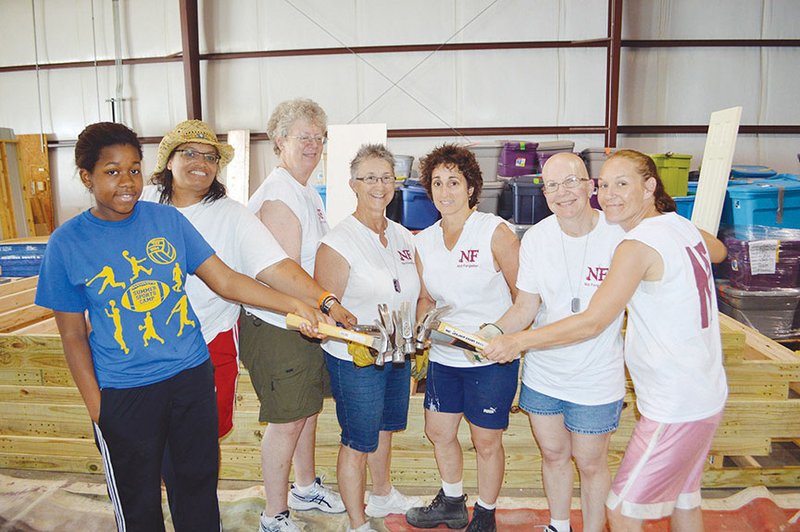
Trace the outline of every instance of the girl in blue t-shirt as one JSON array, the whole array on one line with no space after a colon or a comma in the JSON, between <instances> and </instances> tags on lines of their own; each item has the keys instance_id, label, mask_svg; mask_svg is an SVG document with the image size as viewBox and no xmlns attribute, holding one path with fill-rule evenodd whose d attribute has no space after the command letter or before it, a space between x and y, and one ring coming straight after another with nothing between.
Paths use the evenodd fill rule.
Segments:
<instances>
[{"instance_id":1,"label":"girl in blue t-shirt","mask_svg":"<svg viewBox=\"0 0 800 532\"><path fill-rule=\"evenodd\" d=\"M82 184L94 195L95 206L62 225L50 237L40 275L35 303L53 309L69 367L92 420L96 442L103 458L108 488L119 530L164 530L161 502L161 462L166 446L175 468L175 501L170 500L175 530L220 530L220 519L216 493L218 470L217 416L212 365L199 323L184 290L186 276L193 273L224 298L277 311L298 313L314 324L327 318L308 305L228 268L187 220L176 209L163 205L138 201L143 185L141 170L142 149L135 133L120 123L91 124L80 134L74 152ZM305 325L301 332L314 337L317 330Z\"/></svg>"}]
</instances>

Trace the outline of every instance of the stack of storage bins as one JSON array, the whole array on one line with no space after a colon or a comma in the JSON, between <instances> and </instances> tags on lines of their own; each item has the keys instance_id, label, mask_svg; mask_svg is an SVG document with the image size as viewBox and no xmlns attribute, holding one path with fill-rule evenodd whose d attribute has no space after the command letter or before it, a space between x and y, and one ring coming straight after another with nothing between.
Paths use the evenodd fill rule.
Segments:
<instances>
[{"instance_id":1,"label":"stack of storage bins","mask_svg":"<svg viewBox=\"0 0 800 532\"><path fill-rule=\"evenodd\" d=\"M539 165L539 172L549 158L557 153L566 152L572 152L574 148L574 141L566 140L558 140L539 143L537 150Z\"/></svg>"},{"instance_id":2,"label":"stack of storage bins","mask_svg":"<svg viewBox=\"0 0 800 532\"><path fill-rule=\"evenodd\" d=\"M724 230L722 236L728 250L728 258L718 270L718 277L724 279L717 282L720 311L774 339L786 339L800 336L800 315L797 311L800 303L800 230L753 225Z\"/></svg>"},{"instance_id":3,"label":"stack of storage bins","mask_svg":"<svg viewBox=\"0 0 800 532\"><path fill-rule=\"evenodd\" d=\"M547 216L552 214L547 204L543 191L543 183L540 174L534 175L527 175L515 177L511 182L511 188L513 196L513 224L520 226L527 226L535 224Z\"/></svg>"}]
</instances>

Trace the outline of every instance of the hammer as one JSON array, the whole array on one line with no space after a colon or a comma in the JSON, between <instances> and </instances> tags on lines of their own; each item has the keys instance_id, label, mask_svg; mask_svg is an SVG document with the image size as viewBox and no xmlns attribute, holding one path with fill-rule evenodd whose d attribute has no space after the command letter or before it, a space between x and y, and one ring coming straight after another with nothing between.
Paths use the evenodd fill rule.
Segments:
<instances>
[{"instance_id":1,"label":"hammer","mask_svg":"<svg viewBox=\"0 0 800 532\"><path fill-rule=\"evenodd\" d=\"M376 360L376 365L384 365L382 362L386 354L392 350L389 335L384 327L376 320L376 329L378 336L346 329L321 322L317 324L317 330L324 335L357 343L374 349L378 352L378 356ZM287 327L297 329L303 323L309 322L301 317L295 314L290 313L286 315L286 323Z\"/></svg>"},{"instance_id":2,"label":"hammer","mask_svg":"<svg viewBox=\"0 0 800 532\"><path fill-rule=\"evenodd\" d=\"M417 350L421 350L425 348L425 344L430 336L430 332L438 327L440 321L440 317L452 309L449 305L429 310L422 318L417 325L415 337L416 347Z\"/></svg>"}]
</instances>

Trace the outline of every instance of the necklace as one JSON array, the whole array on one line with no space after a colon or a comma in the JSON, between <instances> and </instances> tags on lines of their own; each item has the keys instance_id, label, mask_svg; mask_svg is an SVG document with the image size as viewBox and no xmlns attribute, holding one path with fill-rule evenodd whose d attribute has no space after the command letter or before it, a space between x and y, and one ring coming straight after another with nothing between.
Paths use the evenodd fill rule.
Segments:
<instances>
[{"instance_id":1,"label":"necklace","mask_svg":"<svg viewBox=\"0 0 800 532\"><path fill-rule=\"evenodd\" d=\"M570 307L572 313L578 313L581 309L581 305L580 294L582 282L579 280L577 291L577 295L573 290L571 279L571 274L568 262L564 241L564 232L560 228L560 233L562 250L565 266L565 271L570 290L570 294L572 297ZM585 240L583 254L579 270L579 273L581 277L585 262L586 253L588 248L588 242L590 232L585 235Z\"/></svg>"},{"instance_id":2,"label":"necklace","mask_svg":"<svg viewBox=\"0 0 800 532\"><path fill-rule=\"evenodd\" d=\"M401 288L399 280L399 272L395 263L395 254L390 237L385 229L383 233L387 241L387 246L383 247L380 242L380 234L376 234L378 242L373 241L375 246L378 248L378 254L381 260L386 267L390 274L394 273L394 276L392 280L395 292L399 293L401 292ZM387 264L385 256L386 251L388 251L391 259ZM374 232L365 225L372 234ZM386 228L388 230L388 223Z\"/></svg>"}]
</instances>

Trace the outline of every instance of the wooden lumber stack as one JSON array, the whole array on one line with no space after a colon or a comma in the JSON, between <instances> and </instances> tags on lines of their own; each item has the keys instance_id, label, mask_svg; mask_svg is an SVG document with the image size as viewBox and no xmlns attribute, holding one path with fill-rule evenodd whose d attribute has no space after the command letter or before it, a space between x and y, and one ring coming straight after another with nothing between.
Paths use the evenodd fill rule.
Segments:
<instances>
[{"instance_id":1,"label":"wooden lumber stack","mask_svg":"<svg viewBox=\"0 0 800 532\"><path fill-rule=\"evenodd\" d=\"M60 340L50 313L39 308L39 321L32 322L32 292L36 280L24 280L0 286L0 327L4 327L0 336L0 468L17 468L53 471L102 473L101 459L93 441L89 418L67 369ZM762 466L758 461L769 462L775 443L800 441L800 358L791 351L722 314L722 337L730 394L724 418L713 445L712 456L704 477L704 487L740 487L763 484L772 487L800 487L800 465ZM258 423L258 401L245 371L239 379L233 432L222 442L222 478L260 481L260 440L265 425ZM426 487L434 491L439 482L431 445L424 435L422 396L416 393L411 399L408 429L395 435L393 449L393 481L400 486ZM510 488L541 488L540 457L524 413L514 412L504 442L507 456L504 486ZM318 422L317 465L333 484L339 439L339 429L332 400L327 400ZM636 419L634 396L630 384L620 427L611 440L609 459L613 471L617 468ZM475 459L467 428L463 423L459 436L465 451L465 483L471 490L476 484Z\"/></svg>"}]
</instances>

